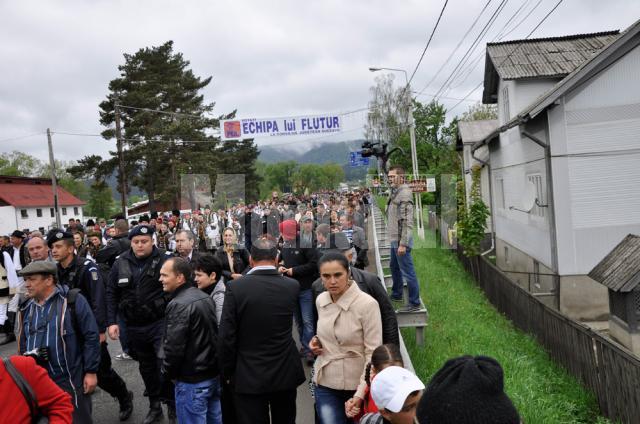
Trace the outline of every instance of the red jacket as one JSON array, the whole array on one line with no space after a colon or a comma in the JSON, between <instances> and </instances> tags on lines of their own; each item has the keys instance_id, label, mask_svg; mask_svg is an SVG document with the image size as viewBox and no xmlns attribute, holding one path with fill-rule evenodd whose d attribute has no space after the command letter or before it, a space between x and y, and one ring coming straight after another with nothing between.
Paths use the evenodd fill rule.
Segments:
<instances>
[{"instance_id":1,"label":"red jacket","mask_svg":"<svg viewBox=\"0 0 640 424\"><path fill-rule=\"evenodd\" d=\"M37 399L41 413L49 418L49 424L72 424L73 407L70 395L65 392L52 381L44 368L37 366L33 358L21 356L14 356L10 358L11 362L31 387ZM28 405L22 393L5 367L3 361L0 360L0 392L2 399L2 407L0 407L0 413L3 422L10 422L14 424L28 424L32 422Z\"/></svg>"}]
</instances>

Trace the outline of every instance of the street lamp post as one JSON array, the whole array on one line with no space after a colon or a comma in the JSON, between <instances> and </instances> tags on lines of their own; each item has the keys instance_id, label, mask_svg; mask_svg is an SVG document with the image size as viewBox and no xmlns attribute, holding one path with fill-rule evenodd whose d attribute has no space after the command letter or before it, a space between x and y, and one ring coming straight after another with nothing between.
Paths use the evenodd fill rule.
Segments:
<instances>
[{"instance_id":1,"label":"street lamp post","mask_svg":"<svg viewBox=\"0 0 640 424\"><path fill-rule=\"evenodd\" d=\"M412 168L414 180L419 178L415 131L415 123L412 109L411 98L411 91L406 70L402 69L382 67L370 67L368 71L375 72L385 70L399 72L404 72L406 84L404 89L407 100L407 120L409 124L410 140L411 148ZM425 236L424 234L423 215L421 197L420 193L414 193L414 201L416 209L417 228L418 236L423 240Z\"/></svg>"}]
</instances>

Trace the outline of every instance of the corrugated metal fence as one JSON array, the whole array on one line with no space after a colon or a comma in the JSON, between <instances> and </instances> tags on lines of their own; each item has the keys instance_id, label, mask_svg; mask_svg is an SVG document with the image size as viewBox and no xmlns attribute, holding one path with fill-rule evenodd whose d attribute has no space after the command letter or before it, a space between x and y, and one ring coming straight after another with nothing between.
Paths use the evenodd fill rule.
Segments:
<instances>
[{"instance_id":1,"label":"corrugated metal fence","mask_svg":"<svg viewBox=\"0 0 640 424\"><path fill-rule=\"evenodd\" d=\"M627 423L640 423L640 360L620 346L598 334L589 328L568 318L548 307L509 279L506 275L483 257L468 258L463 255L461 247L457 248L458 257L468 272L472 274L479 286L483 289L491 303L520 329L535 336L538 341L548 352L552 358L564 367L596 395L601 412L611 419Z\"/></svg>"}]
</instances>

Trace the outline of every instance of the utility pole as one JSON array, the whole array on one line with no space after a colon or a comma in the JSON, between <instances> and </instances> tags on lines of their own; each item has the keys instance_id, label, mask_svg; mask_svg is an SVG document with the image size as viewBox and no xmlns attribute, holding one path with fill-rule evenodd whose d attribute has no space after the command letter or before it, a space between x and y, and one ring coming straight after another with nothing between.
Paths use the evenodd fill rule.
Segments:
<instances>
[{"instance_id":1,"label":"utility pole","mask_svg":"<svg viewBox=\"0 0 640 424\"><path fill-rule=\"evenodd\" d=\"M409 107L408 111L411 148L412 164L414 179L415 180L419 179L419 175L416 144L415 127L415 123L411 101L409 86L407 84L407 92L409 95ZM421 196L421 193L417 192L414 197L415 201L417 224L417 230L418 236L423 240L425 236L424 231L423 212Z\"/></svg>"},{"instance_id":2,"label":"utility pole","mask_svg":"<svg viewBox=\"0 0 640 424\"><path fill-rule=\"evenodd\" d=\"M122 212L127 219L127 202L126 197L127 189L125 172L123 148L123 142L121 132L121 127L119 105L116 100L114 109L115 119L116 135L118 159L119 171L120 184L121 198L121 206Z\"/></svg>"},{"instance_id":3,"label":"utility pole","mask_svg":"<svg viewBox=\"0 0 640 424\"><path fill-rule=\"evenodd\" d=\"M56 223L56 227L61 230L61 222L60 218L58 200L57 181L55 164L52 145L52 141L51 132L49 128L47 128L48 150L49 154L49 158L51 170L51 175L52 185L54 200L54 211Z\"/></svg>"}]
</instances>

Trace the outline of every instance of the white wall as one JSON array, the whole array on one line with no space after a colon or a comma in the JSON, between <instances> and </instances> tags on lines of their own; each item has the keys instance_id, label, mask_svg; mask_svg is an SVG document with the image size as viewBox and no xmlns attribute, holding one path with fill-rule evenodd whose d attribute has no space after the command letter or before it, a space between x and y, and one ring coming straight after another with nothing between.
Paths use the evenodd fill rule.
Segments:
<instances>
[{"instance_id":1,"label":"white wall","mask_svg":"<svg viewBox=\"0 0 640 424\"><path fill-rule=\"evenodd\" d=\"M16 208L13 218L13 227L11 231L15 230L15 223L17 218L18 225L18 229L23 230L21 229L37 230L41 227L43 227L47 230L55 226L55 217L51 217L50 210L51 206L19 208ZM81 206L76 206L78 209L78 214L74 214L74 206L65 206L67 213L66 215L62 215L62 207L59 208L61 215L60 214L61 224L64 226L70 218L79 219L83 222L83 211ZM27 209L28 218L22 218L22 210ZM42 209L42 217L37 217L37 209Z\"/></svg>"},{"instance_id":2,"label":"white wall","mask_svg":"<svg viewBox=\"0 0 640 424\"><path fill-rule=\"evenodd\" d=\"M513 81L515 93L514 100L511 101L512 113L512 117L527 107L540 96L552 88L555 84L561 80L560 78L550 78L546 79L522 80Z\"/></svg>"},{"instance_id":3,"label":"white wall","mask_svg":"<svg viewBox=\"0 0 640 424\"><path fill-rule=\"evenodd\" d=\"M0 208L0 235L8 235L16 229L16 220L15 211L13 206L4 206Z\"/></svg>"},{"instance_id":4,"label":"white wall","mask_svg":"<svg viewBox=\"0 0 640 424\"><path fill-rule=\"evenodd\" d=\"M545 167L543 148L532 141L521 137L520 130L517 126L500 134L500 139L491 145L490 154L493 190L492 209L494 219L496 238L502 240L530 256L548 268L552 268L550 233L549 228L549 209L544 207L544 217L508 208L512 207L523 209L524 194L529 175L540 174L544 190L542 202L547 203L549 198L546 188L547 177ZM503 98L503 86L509 89L510 118L516 115L519 111L544 92L554 83L549 80L538 80L536 81L508 81L499 83L498 108L501 125L507 121L502 104ZM504 208L498 202L501 196L500 189L500 179L504 188ZM503 252L497 251L498 256Z\"/></svg>"},{"instance_id":5,"label":"white wall","mask_svg":"<svg viewBox=\"0 0 640 424\"><path fill-rule=\"evenodd\" d=\"M508 81L500 80L498 87L498 117L500 125L504 125L506 123L557 83L559 79L545 79L523 80ZM509 104L508 113L503 105L505 98L505 87L509 93L507 95Z\"/></svg>"},{"instance_id":6,"label":"white wall","mask_svg":"<svg viewBox=\"0 0 640 424\"><path fill-rule=\"evenodd\" d=\"M637 47L617 62L563 98L561 104L548 112L552 145L554 182L556 195L559 269L561 275L585 275L628 233L640 234L640 91L636 77L640 72L640 48Z\"/></svg>"}]
</instances>

